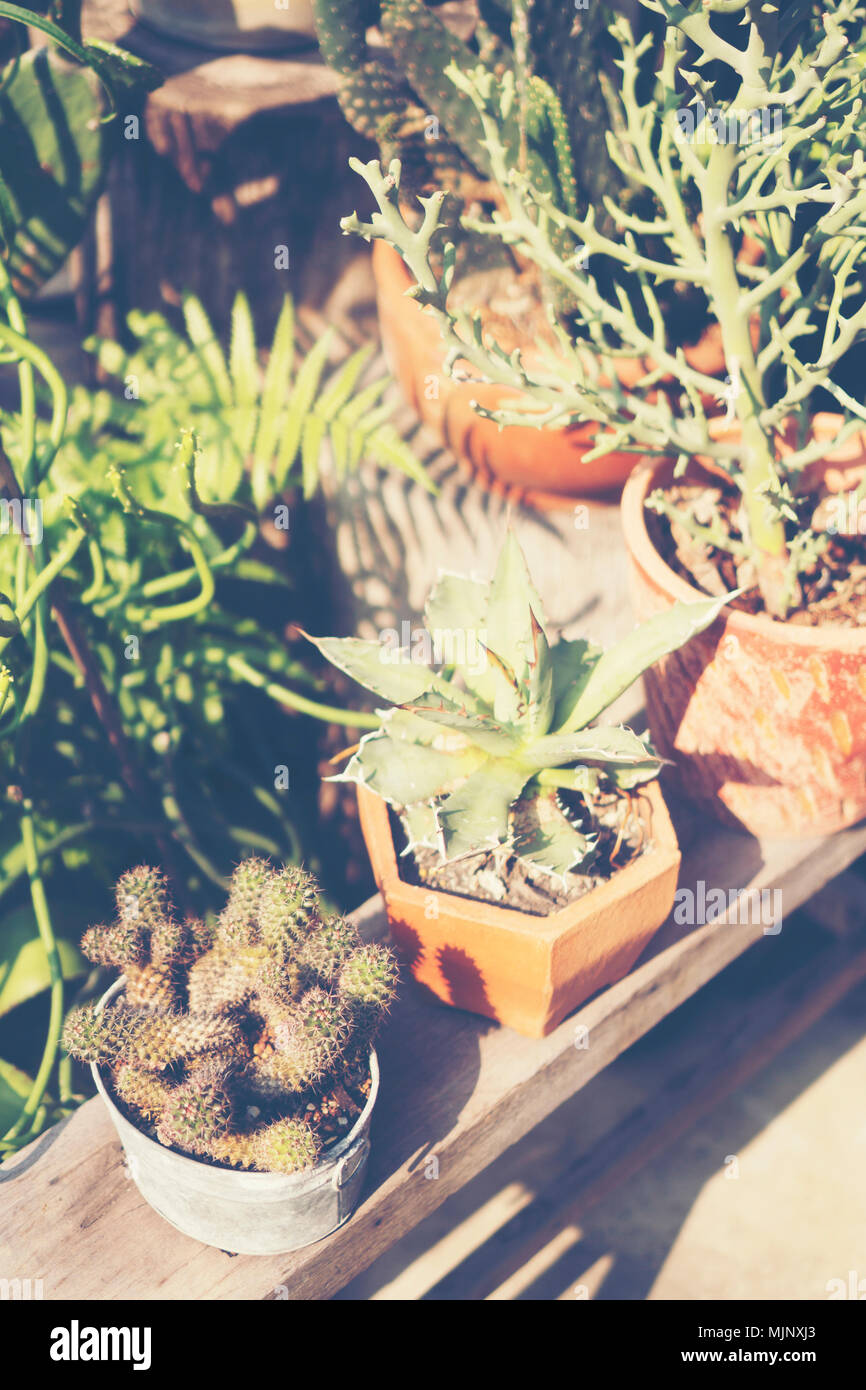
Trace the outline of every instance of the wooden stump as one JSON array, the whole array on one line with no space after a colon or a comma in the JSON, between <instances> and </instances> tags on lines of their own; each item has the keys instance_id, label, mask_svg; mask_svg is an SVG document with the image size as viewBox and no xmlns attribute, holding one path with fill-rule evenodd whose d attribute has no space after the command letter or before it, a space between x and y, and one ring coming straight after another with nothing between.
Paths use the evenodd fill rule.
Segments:
<instances>
[{"instance_id":1,"label":"wooden stump","mask_svg":"<svg viewBox=\"0 0 866 1390\"><path fill-rule=\"evenodd\" d=\"M363 186L346 165L351 153L370 157L370 150L345 122L335 98L336 82L317 50L271 55L221 54L169 40L136 23L123 0L86 0L82 17L85 37L115 41L153 64L165 77L164 85L148 97L140 121L124 120L121 147L108 181L108 211L97 224L92 245L83 252L85 319L103 331L112 331L111 317L99 311L107 303L122 315L130 308L163 308L189 290L200 296L219 329L226 326L233 297L239 288L248 294L260 334L272 332L284 293L291 292L299 302L320 304L355 247L339 233L339 220L362 200Z\"/></svg>"}]
</instances>

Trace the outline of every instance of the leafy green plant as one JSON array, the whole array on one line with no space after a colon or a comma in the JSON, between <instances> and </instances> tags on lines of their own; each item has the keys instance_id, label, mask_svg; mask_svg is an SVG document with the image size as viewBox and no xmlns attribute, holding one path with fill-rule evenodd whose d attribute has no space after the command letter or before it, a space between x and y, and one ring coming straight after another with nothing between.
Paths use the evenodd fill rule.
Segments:
<instances>
[{"instance_id":1,"label":"leafy green plant","mask_svg":"<svg viewBox=\"0 0 866 1390\"><path fill-rule=\"evenodd\" d=\"M16 290L23 296L31 296L58 269L84 233L90 213L104 185L106 172L119 134L119 107L133 110L145 93L159 85L162 79L150 65L109 43L81 40L80 0L74 3L28 7L0 2L0 19L14 20L22 43L26 45L26 25L48 37L51 45L21 50L0 72L0 250L7 262Z\"/></svg>"},{"instance_id":2,"label":"leafy green plant","mask_svg":"<svg viewBox=\"0 0 866 1390\"><path fill-rule=\"evenodd\" d=\"M95 352L102 369L123 382L127 401L111 404L105 424L121 430L142 463L164 456L166 443L186 428L194 429L205 454L197 474L202 489L215 499L233 497L249 469L252 502L260 512L282 490L300 480L305 499L318 488L324 445L329 444L337 478L342 479L364 460L404 472L431 492L436 490L414 453L391 422L394 404L382 400L390 379L386 373L368 374L373 344L358 349L334 371L328 369L337 334L329 328L305 355L296 352L294 303L286 296L263 371L247 298L239 292L233 304L229 350L227 356L200 300L189 294L182 303L186 337L176 332L160 314L132 312L126 321L137 346L131 353L114 341L93 339L86 345Z\"/></svg>"},{"instance_id":3,"label":"leafy green plant","mask_svg":"<svg viewBox=\"0 0 866 1390\"><path fill-rule=\"evenodd\" d=\"M329 661L394 708L382 715L381 727L364 737L341 779L363 785L400 810L410 846L436 848L446 860L502 845L540 869L561 875L591 860L595 838L566 814L556 795L561 790L584 793L589 807L598 790L628 790L656 776L662 764L645 740L626 728L594 723L650 664L708 626L717 616L726 599L676 604L606 651L584 640L551 642L546 633L542 608L514 535L509 532L491 583L445 575L431 592L425 610L426 642L416 644L441 662L438 671L418 658L418 651L398 653L373 641L331 638L312 639Z\"/></svg>"},{"instance_id":4,"label":"leafy green plant","mask_svg":"<svg viewBox=\"0 0 866 1390\"><path fill-rule=\"evenodd\" d=\"M255 856L243 861L233 875L228 902L214 927L193 919L180 922L171 905L163 875L143 866L123 874L117 886L117 921L86 931L81 947L95 964L123 971L126 984L120 1001L103 1009L87 1006L71 1011L64 1029L64 1045L77 1059L98 1064L115 1092L142 1128L152 1128L162 1144L229 1166L290 1173L313 1167L321 1151L346 1132L326 1123L327 1108L320 1104L338 1085L345 1105L347 1086L361 1088L367 1079L370 1044L395 993L397 970L390 952L377 945L363 945L355 928L344 918L322 915L316 878L297 866L278 870Z\"/></svg>"},{"instance_id":5,"label":"leafy green plant","mask_svg":"<svg viewBox=\"0 0 866 1390\"><path fill-rule=\"evenodd\" d=\"M642 216L605 200L618 233L601 231L595 208L577 216L517 168L504 133L519 96L513 74L494 82L488 72L451 65L447 74L480 119L495 180L505 192L505 208L493 217L463 218L464 227L526 256L578 306L571 328L556 320L557 345L538 365L484 344L479 317L449 309L448 298L456 267L452 248L441 265L430 249L439 228L443 192L422 199L421 226L410 226L399 207L400 162L384 176L378 164L354 162L379 204L371 220L344 219L344 230L387 240L400 251L416 282L410 293L440 320L449 369L462 357L486 379L530 393L528 406L494 412L497 422L559 427L592 420L604 426L589 459L620 449L675 457L679 473L694 456L708 457L721 469L741 498L736 535L688 522L703 541L749 561L766 612L782 619L799 603L802 575L813 568L829 539L810 526L814 500L800 495L804 470L827 452L828 444L810 436L812 402L819 388L830 392L844 413L836 444L862 430L866 408L833 380L841 360L866 334L866 298L859 266L866 205L862 76L866 54L862 6L845 0L828 13L815 4L800 7L789 26L775 8L739 0L640 0L666 23L662 59L649 84L640 77L650 39L636 40L628 20L619 16L610 27L623 55L609 153L630 180L653 198L655 209ZM718 397L719 381L689 365L670 341L663 306L665 287L679 280L701 287L720 326L738 431L725 439L710 427L706 403ZM718 139L720 121L763 112L781 114L781 135ZM637 355L648 363L645 377L629 390L616 378L616 358ZM747 265L737 258L740 239L748 229L764 252L761 264ZM613 265L639 286L639 297L595 271ZM579 261L562 254L559 233L569 233L584 249ZM718 21L740 17L740 43L721 37ZM692 93L710 116L687 117Z\"/></svg>"},{"instance_id":6,"label":"leafy green plant","mask_svg":"<svg viewBox=\"0 0 866 1390\"><path fill-rule=\"evenodd\" d=\"M56 1059L64 1006L64 981L87 970L68 943L83 910L98 909L104 886L146 841L163 860L185 905L207 904L226 883L226 867L250 849L281 859L316 861L309 828L316 820L315 742L303 720L286 721L284 707L323 721L370 729L376 720L322 702L323 683L285 644L286 619L301 601L297 576L280 568L261 538L256 501L297 514L277 493L302 481L308 493L318 475L318 448L330 438L339 469L353 466L361 451L422 475L390 424L381 380L362 380L367 357L358 353L334 372L327 364L328 341L295 358L287 302L266 369L260 368L245 301L238 300L228 357L196 301L187 300L188 342L157 316L132 317L140 339L132 354L108 342L93 344L105 368L124 373L124 396L68 388L49 358L29 339L23 311L0 259L0 351L19 373L19 409L0 414L0 478L5 531L0 551L0 762L4 792L0 847L0 972L19 984L0 995L0 1016L36 991L21 956L34 950L33 914L49 969L50 1013L43 1058L15 1121L0 1138L0 1148L15 1149L74 1101L69 1067ZM24 941L11 928L19 911L30 925ZM36 410L42 382L46 410ZM181 422L195 422L200 439Z\"/></svg>"}]
</instances>

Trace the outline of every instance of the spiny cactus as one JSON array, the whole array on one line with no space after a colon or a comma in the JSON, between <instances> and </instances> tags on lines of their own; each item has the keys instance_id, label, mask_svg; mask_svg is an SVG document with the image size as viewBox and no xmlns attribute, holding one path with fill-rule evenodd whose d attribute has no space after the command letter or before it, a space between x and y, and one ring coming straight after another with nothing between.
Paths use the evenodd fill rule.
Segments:
<instances>
[{"instance_id":1,"label":"spiny cactus","mask_svg":"<svg viewBox=\"0 0 866 1390\"><path fill-rule=\"evenodd\" d=\"M88 929L83 944L90 960L125 971L126 989L119 1001L102 1010L91 1005L74 1009L67 1018L63 1041L67 1051L83 1061L97 1063L131 1117L165 1144L224 1165L290 1174L311 1166L333 1138L318 1134L306 1115L336 1087L352 1087L363 1097L370 1044L395 992L397 968L387 949L362 945L355 929L344 918L321 915L317 880L301 868L276 869L262 859L247 859L235 870L226 907L214 928L193 919L177 922L161 874L144 866L131 871L117 885L118 922Z\"/></svg>"},{"instance_id":2,"label":"spiny cactus","mask_svg":"<svg viewBox=\"0 0 866 1390\"><path fill-rule=\"evenodd\" d=\"M430 651L442 668L438 672L409 654L357 639L312 639L329 662L396 707L383 713L381 728L364 737L340 779L361 784L400 810L409 846L438 850L445 861L503 846L541 870L560 875L592 860L597 838L563 808L558 792L626 791L656 776L662 764L644 740L628 728L593 723L653 663L714 622L727 598L679 604L650 620L606 652L584 640L548 642L542 608L515 536L509 531L491 583L451 575L443 576L428 598L425 615ZM389 990L388 982L373 947L354 952L339 970L338 994L362 1031Z\"/></svg>"},{"instance_id":3,"label":"spiny cactus","mask_svg":"<svg viewBox=\"0 0 866 1390\"><path fill-rule=\"evenodd\" d=\"M466 42L450 30L435 13L435 0L314 0L320 48L340 80L339 94L344 113L359 132L379 143L384 161L398 156L402 163L406 188L417 193L439 186L465 200L479 197L496 202L499 195L482 122L472 102L442 75L451 64L468 73L480 64L499 82L507 72L515 75L518 99L503 121L501 135L515 167L522 168L533 185L570 210L577 211L578 185L595 201L617 177L604 145L605 106L597 75L599 38L604 34L607 7L597 2L588 13L578 15L562 0L483 0L473 38ZM375 24L387 45L386 55L366 43L366 29Z\"/></svg>"}]
</instances>

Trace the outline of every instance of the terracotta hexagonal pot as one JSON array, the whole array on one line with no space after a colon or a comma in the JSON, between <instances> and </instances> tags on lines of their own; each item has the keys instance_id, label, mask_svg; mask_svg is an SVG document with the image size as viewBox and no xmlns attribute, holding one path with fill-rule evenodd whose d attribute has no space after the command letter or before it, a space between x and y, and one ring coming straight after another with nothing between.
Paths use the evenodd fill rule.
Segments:
<instances>
[{"instance_id":1,"label":"terracotta hexagonal pot","mask_svg":"<svg viewBox=\"0 0 866 1390\"><path fill-rule=\"evenodd\" d=\"M445 1003L493 1018L530 1037L544 1037L589 996L626 975L673 906L680 860L676 836L657 782L643 788L650 807L652 847L580 900L545 918L408 883L400 877L388 805L363 786L358 787L360 818L376 881L384 900L394 944L416 980Z\"/></svg>"},{"instance_id":2,"label":"terracotta hexagonal pot","mask_svg":"<svg viewBox=\"0 0 866 1390\"><path fill-rule=\"evenodd\" d=\"M658 752L675 761L678 780L688 796L722 821L765 838L826 834L851 826L866 816L866 629L801 626L729 610L710 627L644 674L649 729ZM633 474L623 493L622 512L636 616L640 622L680 600L691 601L706 596L677 575L661 558L646 528L644 504L649 491L671 479L672 464L645 461ZM862 447L849 444L839 453L827 452L824 474L842 486L846 470L866 462ZM816 434L832 430L832 417L816 418Z\"/></svg>"}]
</instances>

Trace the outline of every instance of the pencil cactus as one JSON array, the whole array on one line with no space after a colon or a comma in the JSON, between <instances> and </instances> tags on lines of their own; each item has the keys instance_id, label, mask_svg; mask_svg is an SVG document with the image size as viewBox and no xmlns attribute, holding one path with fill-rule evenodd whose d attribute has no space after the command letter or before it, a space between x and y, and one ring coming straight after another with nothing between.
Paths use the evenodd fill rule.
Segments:
<instances>
[{"instance_id":1,"label":"pencil cactus","mask_svg":"<svg viewBox=\"0 0 866 1390\"><path fill-rule=\"evenodd\" d=\"M767 614L782 619L799 603L802 575L814 570L830 539L811 526L815 500L802 495L803 481L829 448L809 430L817 392L828 390L844 415L836 446L862 431L866 410L840 383L837 369L853 346L866 340L866 309L861 262L866 176L862 76L866 53L862 5L846 0L831 9L804 5L782 25L778 7L745 0L640 0L665 21L661 60L649 71L650 39L637 40L628 19L619 15L610 30L622 53L609 152L627 179L649 199L646 213L603 201L617 230L606 232L594 207L575 217L566 200L535 186L513 157L507 129L517 92L513 73L495 82L488 71L451 64L447 75L480 116L494 178L507 204L494 218L463 217L463 227L529 258L577 307L571 325L557 324L558 350L536 365L485 342L477 320L448 306L455 265L453 248L438 256L443 191L421 199L423 220L410 226L400 206L400 161L384 175L378 164L353 163L373 191L379 208L368 223L345 218L344 230L387 240L400 251L416 282L411 293L440 320L450 371L461 358L483 379L518 390L532 402L493 412L497 423L560 427L591 421L602 425L588 461L624 447L675 458L680 470L695 456L710 459L742 497L735 534L687 520L690 530L709 547L745 561ZM730 379L730 402L738 429L722 437L709 426L706 403L719 397L719 384L671 345L665 297L679 281L699 288L719 326ZM628 389L617 379L616 358L636 355L647 364L644 378ZM747 231L763 253L760 264L743 264L737 252ZM566 231L586 249L580 264L562 253L560 235ZM724 24L740 24L741 42L722 36Z\"/></svg>"},{"instance_id":2,"label":"pencil cactus","mask_svg":"<svg viewBox=\"0 0 866 1390\"><path fill-rule=\"evenodd\" d=\"M726 599L683 603L649 621L607 652L583 640L551 643L545 630L543 610L515 537L509 532L491 583L445 575L429 595L425 615L427 645L441 669L416 659L422 644L413 642L413 655L357 639L312 639L328 660L395 708L383 713L381 728L365 736L340 779L364 785L401 811L409 845L438 849L446 860L505 844L536 867L561 875L591 859L595 840L588 826L568 817L556 793L566 790L592 794L600 788L629 789L655 776L662 765L645 740L626 727L598 726L593 721L653 663L714 621ZM376 959L359 952L341 968L340 983L345 997L374 1007L384 983Z\"/></svg>"},{"instance_id":3,"label":"pencil cactus","mask_svg":"<svg viewBox=\"0 0 866 1390\"><path fill-rule=\"evenodd\" d=\"M369 1046L395 993L396 965L384 947L362 945L355 929L343 918L321 915L316 880L300 868L278 870L262 859L247 859L234 872L228 902L213 931L197 920L177 921L162 876L144 866L125 875L118 886L118 922L86 931L82 945L91 961L124 970L127 984L121 1000L103 1009L88 1005L71 1011L63 1035L67 1052L104 1069L120 1102L164 1144L224 1164L293 1173L313 1164L329 1138L316 1132L305 1113L350 1075L363 1087Z\"/></svg>"}]
</instances>

